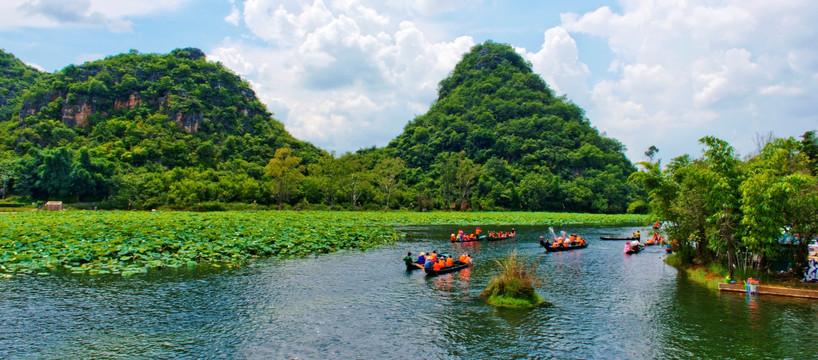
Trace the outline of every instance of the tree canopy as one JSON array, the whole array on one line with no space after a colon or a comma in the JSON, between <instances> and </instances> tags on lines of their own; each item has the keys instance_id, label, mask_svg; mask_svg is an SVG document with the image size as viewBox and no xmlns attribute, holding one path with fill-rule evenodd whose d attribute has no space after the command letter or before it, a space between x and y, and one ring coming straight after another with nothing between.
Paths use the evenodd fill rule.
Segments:
<instances>
[{"instance_id":1,"label":"tree canopy","mask_svg":"<svg viewBox=\"0 0 818 360\"><path fill-rule=\"evenodd\" d=\"M51 75L27 67L12 56L3 54L4 80L18 85L9 86L0 121L0 162L9 194L35 200L55 199L100 202L109 207L146 209L164 206L174 208L219 208L231 203L300 207L448 209L549 210L624 214L640 190L626 179L636 169L624 155L621 142L601 135L584 115L583 110L563 97L557 96L510 45L488 42L473 47L439 85L439 96L428 112L408 122L404 130L385 148L368 148L336 156L292 137L256 97L249 84L217 62L208 62L200 49L177 49L168 54L142 54L135 50L79 65L70 65ZM280 179L279 150L288 149L293 159L300 159L297 172L303 176L287 176L284 184L272 185Z\"/></svg>"},{"instance_id":2,"label":"tree canopy","mask_svg":"<svg viewBox=\"0 0 818 360\"><path fill-rule=\"evenodd\" d=\"M665 230L676 243L674 247L683 263L723 263L732 277L734 269L754 265L764 268L770 265L763 260L779 257L785 245L794 247L791 263L795 274L801 274L806 265L809 240L818 236L818 179L815 175L814 131L807 131L800 142L793 138L774 139L765 145L759 154L742 160L728 143L718 138L707 136L699 140L705 147L703 157L692 159L687 155L675 158L663 170L658 159L639 163L643 170L631 175L631 180L642 185L648 193L651 212L668 225ZM753 264L755 255L762 260Z\"/></svg>"}]
</instances>

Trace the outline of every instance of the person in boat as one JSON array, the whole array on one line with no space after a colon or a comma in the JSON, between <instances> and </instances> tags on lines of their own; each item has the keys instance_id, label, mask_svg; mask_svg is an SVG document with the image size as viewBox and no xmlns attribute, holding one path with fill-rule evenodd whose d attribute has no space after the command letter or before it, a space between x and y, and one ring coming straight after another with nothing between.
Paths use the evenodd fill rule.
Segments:
<instances>
[{"instance_id":1,"label":"person in boat","mask_svg":"<svg viewBox=\"0 0 818 360\"><path fill-rule=\"evenodd\" d=\"M478 237L482 231L480 228L481 227L477 227L476 226L475 233Z\"/></svg>"},{"instance_id":2,"label":"person in boat","mask_svg":"<svg viewBox=\"0 0 818 360\"><path fill-rule=\"evenodd\" d=\"M445 266L445 260L443 260L442 258L440 259L434 263L433 268L435 271L439 270Z\"/></svg>"},{"instance_id":3,"label":"person in boat","mask_svg":"<svg viewBox=\"0 0 818 360\"><path fill-rule=\"evenodd\" d=\"M427 255L427 261L436 262L437 260L437 254L435 249L428 257Z\"/></svg>"},{"instance_id":4,"label":"person in boat","mask_svg":"<svg viewBox=\"0 0 818 360\"><path fill-rule=\"evenodd\" d=\"M510 237L514 237L516 236L516 232L515 228L512 228L510 233L509 234Z\"/></svg>"},{"instance_id":5,"label":"person in boat","mask_svg":"<svg viewBox=\"0 0 818 360\"><path fill-rule=\"evenodd\" d=\"M454 261L451 256L450 254L446 259L445 266L452 266L454 265Z\"/></svg>"},{"instance_id":6,"label":"person in boat","mask_svg":"<svg viewBox=\"0 0 818 360\"><path fill-rule=\"evenodd\" d=\"M630 242L626 242L624 246L624 252L626 253L631 251L631 244Z\"/></svg>"},{"instance_id":7,"label":"person in boat","mask_svg":"<svg viewBox=\"0 0 818 360\"><path fill-rule=\"evenodd\" d=\"M408 252L407 256L404 257L404 260L407 266L413 266L414 264L414 260L411 252Z\"/></svg>"},{"instance_id":8,"label":"person in boat","mask_svg":"<svg viewBox=\"0 0 818 360\"><path fill-rule=\"evenodd\" d=\"M636 231L633 235L633 237L637 238L637 240L641 239L641 235L639 231Z\"/></svg>"},{"instance_id":9,"label":"person in boat","mask_svg":"<svg viewBox=\"0 0 818 360\"><path fill-rule=\"evenodd\" d=\"M453 232L450 237L450 240L453 242L457 241L456 240L456 236Z\"/></svg>"},{"instance_id":10,"label":"person in boat","mask_svg":"<svg viewBox=\"0 0 818 360\"><path fill-rule=\"evenodd\" d=\"M424 267L425 270L431 270L433 269L436 262L430 260L425 262Z\"/></svg>"},{"instance_id":11,"label":"person in boat","mask_svg":"<svg viewBox=\"0 0 818 360\"><path fill-rule=\"evenodd\" d=\"M418 257L417 262L420 265L424 265L426 261L425 252L421 252Z\"/></svg>"},{"instance_id":12,"label":"person in boat","mask_svg":"<svg viewBox=\"0 0 818 360\"><path fill-rule=\"evenodd\" d=\"M654 225L653 224L653 229L659 229L661 225L660 222L661 221L656 221Z\"/></svg>"}]
</instances>

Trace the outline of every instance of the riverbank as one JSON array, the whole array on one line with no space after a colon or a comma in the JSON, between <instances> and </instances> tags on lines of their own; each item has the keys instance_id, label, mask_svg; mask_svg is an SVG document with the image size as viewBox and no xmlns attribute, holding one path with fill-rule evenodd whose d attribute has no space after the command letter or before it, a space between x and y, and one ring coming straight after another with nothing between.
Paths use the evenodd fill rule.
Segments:
<instances>
[{"instance_id":1,"label":"riverbank","mask_svg":"<svg viewBox=\"0 0 818 360\"><path fill-rule=\"evenodd\" d=\"M711 264L710 266L698 265L684 266L679 264L674 255L671 255L664 261L669 265L673 266L678 269L685 272L689 279L710 289L718 291L724 284L730 282L727 280L728 274L727 269L717 265ZM734 280L743 287L744 282L749 278L759 278L761 283L768 288L799 289L818 291L818 283L810 283L801 281L801 279L790 276L784 276L774 277L768 274L763 273L747 274L734 272ZM775 289L770 289L771 293L775 293L779 295L783 295L783 293L776 293Z\"/></svg>"}]
</instances>

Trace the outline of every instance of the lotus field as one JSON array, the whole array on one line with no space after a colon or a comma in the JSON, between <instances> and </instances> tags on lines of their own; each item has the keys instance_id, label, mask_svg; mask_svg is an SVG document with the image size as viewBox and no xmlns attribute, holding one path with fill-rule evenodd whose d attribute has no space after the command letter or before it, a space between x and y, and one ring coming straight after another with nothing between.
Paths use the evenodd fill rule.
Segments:
<instances>
[{"instance_id":1,"label":"lotus field","mask_svg":"<svg viewBox=\"0 0 818 360\"><path fill-rule=\"evenodd\" d=\"M459 212L338 212L310 211L178 212L37 211L33 212L0 214L0 274L27 273L46 274L50 271L66 271L74 273L131 275L155 269L194 266L206 264L213 266L234 266L259 257L291 257L333 252L342 249L364 249L396 241L403 236L397 226L426 225L561 225L571 224L612 225L645 224L648 218L641 215L605 215L558 213L490 212L463 213Z\"/></svg>"}]
</instances>

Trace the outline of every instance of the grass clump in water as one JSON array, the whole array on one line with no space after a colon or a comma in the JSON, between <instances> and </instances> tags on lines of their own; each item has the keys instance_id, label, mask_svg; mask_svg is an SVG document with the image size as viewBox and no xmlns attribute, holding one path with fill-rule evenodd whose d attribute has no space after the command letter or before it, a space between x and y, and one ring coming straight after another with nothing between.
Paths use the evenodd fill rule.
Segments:
<instances>
[{"instance_id":1,"label":"grass clump in water","mask_svg":"<svg viewBox=\"0 0 818 360\"><path fill-rule=\"evenodd\" d=\"M537 276L536 269L538 264L522 256L521 257L516 250L504 258L496 262L501 271L499 275L495 276L490 282L487 288L481 292L481 296L490 304L497 307L522 308L529 308L538 306L543 303L544 299L535 291L535 286L542 285L542 280Z\"/></svg>"}]
</instances>

